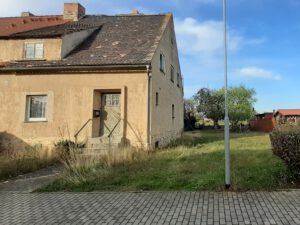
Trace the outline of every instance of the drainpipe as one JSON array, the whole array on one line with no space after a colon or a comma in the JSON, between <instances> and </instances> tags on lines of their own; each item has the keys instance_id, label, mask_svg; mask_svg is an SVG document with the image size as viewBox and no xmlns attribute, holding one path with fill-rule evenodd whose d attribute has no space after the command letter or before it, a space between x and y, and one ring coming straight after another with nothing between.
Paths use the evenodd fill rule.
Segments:
<instances>
[{"instance_id":1,"label":"drainpipe","mask_svg":"<svg viewBox=\"0 0 300 225\"><path fill-rule=\"evenodd\" d=\"M147 75L147 146L148 150L149 150L151 143L150 135L151 133L151 78L150 65L146 65Z\"/></svg>"}]
</instances>

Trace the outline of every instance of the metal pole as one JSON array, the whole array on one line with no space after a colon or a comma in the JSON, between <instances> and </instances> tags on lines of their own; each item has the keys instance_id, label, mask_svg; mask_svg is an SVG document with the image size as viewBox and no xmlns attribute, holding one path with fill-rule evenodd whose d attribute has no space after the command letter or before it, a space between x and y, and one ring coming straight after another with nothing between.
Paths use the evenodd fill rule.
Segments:
<instances>
[{"instance_id":1,"label":"metal pole","mask_svg":"<svg viewBox=\"0 0 300 225\"><path fill-rule=\"evenodd\" d=\"M229 125L228 106L228 96L227 89L228 91L227 72L227 27L226 29L227 24L226 5L226 0L223 0L223 12L224 32L224 70L225 90L225 112L224 125L225 145L225 188L229 188L231 184L230 177L230 152L229 133Z\"/></svg>"}]
</instances>

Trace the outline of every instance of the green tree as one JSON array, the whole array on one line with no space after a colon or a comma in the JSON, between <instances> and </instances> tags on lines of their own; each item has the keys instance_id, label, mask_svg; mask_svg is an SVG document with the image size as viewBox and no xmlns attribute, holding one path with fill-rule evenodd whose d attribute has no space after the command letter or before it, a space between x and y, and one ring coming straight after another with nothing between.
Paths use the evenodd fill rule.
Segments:
<instances>
[{"instance_id":1,"label":"green tree","mask_svg":"<svg viewBox=\"0 0 300 225\"><path fill-rule=\"evenodd\" d=\"M207 118L209 118L213 120L215 126L218 125L218 121L224 118L224 93L222 93L222 90L213 90L206 88L202 88L194 95L194 99L197 105L197 111L204 114Z\"/></svg>"},{"instance_id":2,"label":"green tree","mask_svg":"<svg viewBox=\"0 0 300 225\"><path fill-rule=\"evenodd\" d=\"M255 95L256 93L254 89L249 89L242 85L238 87L230 87L228 90L228 101L229 117L231 124L233 128L237 128L240 122L246 121L250 119L254 116L255 113L254 108L254 104L256 101Z\"/></svg>"},{"instance_id":3,"label":"green tree","mask_svg":"<svg viewBox=\"0 0 300 225\"><path fill-rule=\"evenodd\" d=\"M195 129L196 117L196 105L194 100L192 99L184 99L184 124L185 130L190 130Z\"/></svg>"},{"instance_id":4,"label":"green tree","mask_svg":"<svg viewBox=\"0 0 300 225\"><path fill-rule=\"evenodd\" d=\"M255 113L253 109L254 103L256 102L255 95L256 94L254 89L249 89L242 85L241 86L228 88L228 99L229 117L232 127L236 128L240 122L249 120ZM224 119L225 103L225 95L224 88L216 90L212 90L207 88L201 88L194 97L197 107L197 111L203 113L206 117L211 119L214 121L214 125L218 125L218 121Z\"/></svg>"}]
</instances>

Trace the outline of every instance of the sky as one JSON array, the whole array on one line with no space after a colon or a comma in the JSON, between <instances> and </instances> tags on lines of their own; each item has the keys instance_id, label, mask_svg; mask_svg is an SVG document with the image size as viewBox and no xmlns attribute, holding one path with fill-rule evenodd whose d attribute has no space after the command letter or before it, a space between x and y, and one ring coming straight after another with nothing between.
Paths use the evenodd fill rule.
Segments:
<instances>
[{"instance_id":1,"label":"sky","mask_svg":"<svg viewBox=\"0 0 300 225\"><path fill-rule=\"evenodd\" d=\"M300 0L227 0L228 60L228 86L244 85L248 88L254 88L256 92L256 99L255 108L257 112L263 112L286 108L300 108L300 12ZM152 14L172 12L174 16L175 29L182 73L184 78L184 84L185 98L190 98L201 88L205 87L213 89L224 87L224 72L222 7L222 0L96 0L76 0L86 7L86 14L104 14L111 15L125 13L130 13L132 9L136 9L145 14ZM19 16L21 11L29 11L37 15L63 14L63 2L71 2L60 0L45 1L37 0L10 0L1 4L0 17L13 16Z\"/></svg>"}]
</instances>

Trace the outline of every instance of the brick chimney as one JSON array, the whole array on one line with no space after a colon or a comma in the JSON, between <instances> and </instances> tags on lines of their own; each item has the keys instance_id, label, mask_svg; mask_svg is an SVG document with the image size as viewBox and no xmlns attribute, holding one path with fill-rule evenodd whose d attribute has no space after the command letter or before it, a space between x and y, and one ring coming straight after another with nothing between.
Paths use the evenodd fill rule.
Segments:
<instances>
[{"instance_id":1,"label":"brick chimney","mask_svg":"<svg viewBox=\"0 0 300 225\"><path fill-rule=\"evenodd\" d=\"M81 17L85 15L85 9L81 4L77 3L64 3L64 19L76 21L78 21Z\"/></svg>"}]
</instances>

